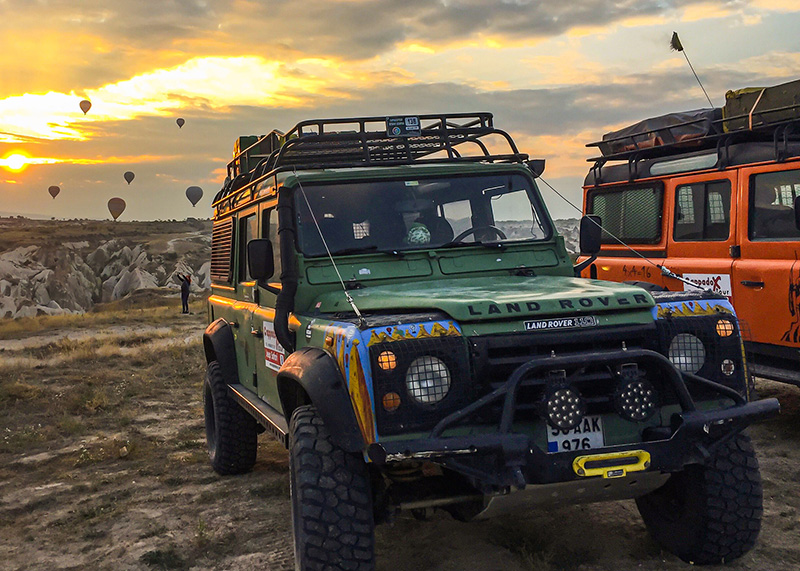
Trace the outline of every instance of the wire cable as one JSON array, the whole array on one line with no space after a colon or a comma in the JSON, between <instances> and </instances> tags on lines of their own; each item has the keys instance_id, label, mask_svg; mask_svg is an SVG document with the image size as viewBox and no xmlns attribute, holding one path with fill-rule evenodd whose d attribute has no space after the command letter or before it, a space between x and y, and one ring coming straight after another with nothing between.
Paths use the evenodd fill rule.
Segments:
<instances>
[{"instance_id":1,"label":"wire cable","mask_svg":"<svg viewBox=\"0 0 800 571\"><path fill-rule=\"evenodd\" d=\"M592 223L596 225L604 232L614 240L647 263L658 269L663 276L675 279L683 283L704 291L710 291L673 272L665 266L654 262L630 246L621 239L605 228L593 218L588 218ZM582 214L582 210L543 178L539 175L538 179L542 182L558 196L576 210Z\"/></svg>"}]
</instances>

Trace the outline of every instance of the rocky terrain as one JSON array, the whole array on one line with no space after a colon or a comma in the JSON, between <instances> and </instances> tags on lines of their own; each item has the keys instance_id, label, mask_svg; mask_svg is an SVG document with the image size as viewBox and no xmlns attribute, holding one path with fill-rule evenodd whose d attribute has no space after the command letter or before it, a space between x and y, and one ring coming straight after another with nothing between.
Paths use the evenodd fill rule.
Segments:
<instances>
[{"instance_id":1,"label":"rocky terrain","mask_svg":"<svg viewBox=\"0 0 800 571\"><path fill-rule=\"evenodd\" d=\"M209 267L211 228L211 221L194 219L168 222L122 222L75 220L33 220L22 218L0 218L0 317L30 317L43 314L79 313L91 309L95 304L120 299L135 291L162 288L178 290L181 285L175 274L192 275L192 292L199 292L210 287Z\"/></svg>"},{"instance_id":2,"label":"rocky terrain","mask_svg":"<svg viewBox=\"0 0 800 571\"><path fill-rule=\"evenodd\" d=\"M202 299L192 301L190 315L179 314L173 299L161 297L161 305L141 308L141 294L99 306L92 312L0 321L0 569L33 571L80 570L287 571L293 568L287 452L266 433L259 437L258 461L250 474L220 477L210 467L205 447L201 383L205 367L201 338L205 324ZM648 534L632 500L595 504L561 505L504 515L488 521L463 523L438 510L424 523L406 512L376 530L377 571L415 570L444 571L685 571L692 567L660 549ZM777 397L783 406L781 416L751 427L764 482L764 512L761 535L753 551L740 559L705 569L721 571L794 571L800 568L800 498L796 492L800 479L796 467L800 457L800 388L761 380L757 387L763 397ZM148 302L157 303L159 292L147 291Z\"/></svg>"},{"instance_id":3,"label":"rocky terrain","mask_svg":"<svg viewBox=\"0 0 800 571\"><path fill-rule=\"evenodd\" d=\"M166 288L177 291L180 285L176 273L192 275L192 292L198 293L210 287L210 252L211 224L209 220L189 219L185 221L123 222L77 220L34 220L18 217L0 218L0 317L11 318L85 312L96 304L121 299L136 291ZM578 219L556 220L556 227L564 237L569 253L576 253L578 240Z\"/></svg>"},{"instance_id":4,"label":"rocky terrain","mask_svg":"<svg viewBox=\"0 0 800 571\"><path fill-rule=\"evenodd\" d=\"M571 254L577 254L579 247L579 230L580 220L575 218L563 219L555 220L556 229L564 238L567 251Z\"/></svg>"}]
</instances>

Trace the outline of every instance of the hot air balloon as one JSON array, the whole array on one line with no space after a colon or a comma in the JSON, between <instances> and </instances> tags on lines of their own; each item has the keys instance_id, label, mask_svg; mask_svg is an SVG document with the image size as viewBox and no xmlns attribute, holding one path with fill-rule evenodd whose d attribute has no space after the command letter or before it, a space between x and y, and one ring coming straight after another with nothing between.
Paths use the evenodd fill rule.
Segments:
<instances>
[{"instance_id":1,"label":"hot air balloon","mask_svg":"<svg viewBox=\"0 0 800 571\"><path fill-rule=\"evenodd\" d=\"M203 193L202 189L198 186L191 186L186 189L186 196L191 203L193 207L197 204L202 197Z\"/></svg>"},{"instance_id":2,"label":"hot air balloon","mask_svg":"<svg viewBox=\"0 0 800 571\"><path fill-rule=\"evenodd\" d=\"M185 120L182 118L178 118L176 121L176 122L180 129L185 124Z\"/></svg>"},{"instance_id":3,"label":"hot air balloon","mask_svg":"<svg viewBox=\"0 0 800 571\"><path fill-rule=\"evenodd\" d=\"M127 182L129 185L135 177L134 173L130 171L128 171L124 173L124 178Z\"/></svg>"},{"instance_id":4,"label":"hot air balloon","mask_svg":"<svg viewBox=\"0 0 800 571\"><path fill-rule=\"evenodd\" d=\"M79 105L81 110L83 111L84 115L89 111L92 106L92 105L91 101L87 100L82 100Z\"/></svg>"},{"instance_id":5,"label":"hot air balloon","mask_svg":"<svg viewBox=\"0 0 800 571\"><path fill-rule=\"evenodd\" d=\"M55 185L48 187L48 191L54 200L58 194L60 191L60 187Z\"/></svg>"},{"instance_id":6,"label":"hot air balloon","mask_svg":"<svg viewBox=\"0 0 800 571\"><path fill-rule=\"evenodd\" d=\"M108 209L112 216L115 221L124 211L126 207L126 202L121 198L115 197L108 200Z\"/></svg>"}]
</instances>

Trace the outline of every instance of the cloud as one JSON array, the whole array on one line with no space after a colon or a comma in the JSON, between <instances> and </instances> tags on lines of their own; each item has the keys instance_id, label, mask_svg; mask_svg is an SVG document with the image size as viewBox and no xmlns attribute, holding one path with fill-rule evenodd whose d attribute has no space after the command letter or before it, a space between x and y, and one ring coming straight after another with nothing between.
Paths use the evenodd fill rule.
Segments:
<instances>
[{"instance_id":1,"label":"cloud","mask_svg":"<svg viewBox=\"0 0 800 571\"><path fill-rule=\"evenodd\" d=\"M684 7L681 16L681 22L694 22L712 19L724 18L730 15L735 9L739 8L738 3L730 2L722 4L718 2L701 2L696 4Z\"/></svg>"},{"instance_id":2,"label":"cloud","mask_svg":"<svg viewBox=\"0 0 800 571\"><path fill-rule=\"evenodd\" d=\"M7 142L23 142L32 138L61 139L86 139L91 131L91 124L102 121L129 120L148 115L172 116L181 109L189 107L213 110L235 105L256 105L290 107L301 105L314 92L324 92L324 84L297 69L289 68L280 63L252 56L231 58L197 58L170 69L159 70L95 89L87 89L81 97L73 93L26 94L0 100L0 137ZM92 101L92 108L86 116L79 110L78 103L84 96Z\"/></svg>"},{"instance_id":3,"label":"cloud","mask_svg":"<svg viewBox=\"0 0 800 571\"><path fill-rule=\"evenodd\" d=\"M755 8L769 12L771 11L780 13L789 12L796 12L800 10L796 0L751 0L749 3Z\"/></svg>"},{"instance_id":4,"label":"cloud","mask_svg":"<svg viewBox=\"0 0 800 571\"><path fill-rule=\"evenodd\" d=\"M178 0L159 2L50 0L45 2L9 0L0 5L0 34L14 40L4 42L11 50L0 58L0 63L18 79L31 70L44 74L56 61L63 71L58 84L38 85L36 90L49 89L68 91L78 86L107 84L160 67L169 67L193 57L269 54L270 59L298 59L309 56L357 61L370 59L403 47L419 50L435 50L472 42L497 48L515 44L527 45L574 30L600 28L616 23L649 21L662 15L701 6L705 13L723 12L743 3L735 1L681 0L583 0L579 2L519 0L515 1L451 0L305 0L301 3L282 0ZM25 83L15 80L3 89L10 94Z\"/></svg>"}]
</instances>

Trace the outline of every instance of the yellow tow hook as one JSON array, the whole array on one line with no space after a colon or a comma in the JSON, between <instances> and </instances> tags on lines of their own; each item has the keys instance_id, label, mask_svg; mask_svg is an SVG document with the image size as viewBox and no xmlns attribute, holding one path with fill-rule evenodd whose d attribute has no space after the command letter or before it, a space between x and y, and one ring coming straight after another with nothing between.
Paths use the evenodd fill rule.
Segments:
<instances>
[{"instance_id":1,"label":"yellow tow hook","mask_svg":"<svg viewBox=\"0 0 800 571\"><path fill-rule=\"evenodd\" d=\"M631 451L579 456L574 459L572 466L576 474L582 477L601 476L605 478L614 478L623 477L632 472L643 471L650 467L650 454L642 449Z\"/></svg>"}]
</instances>

